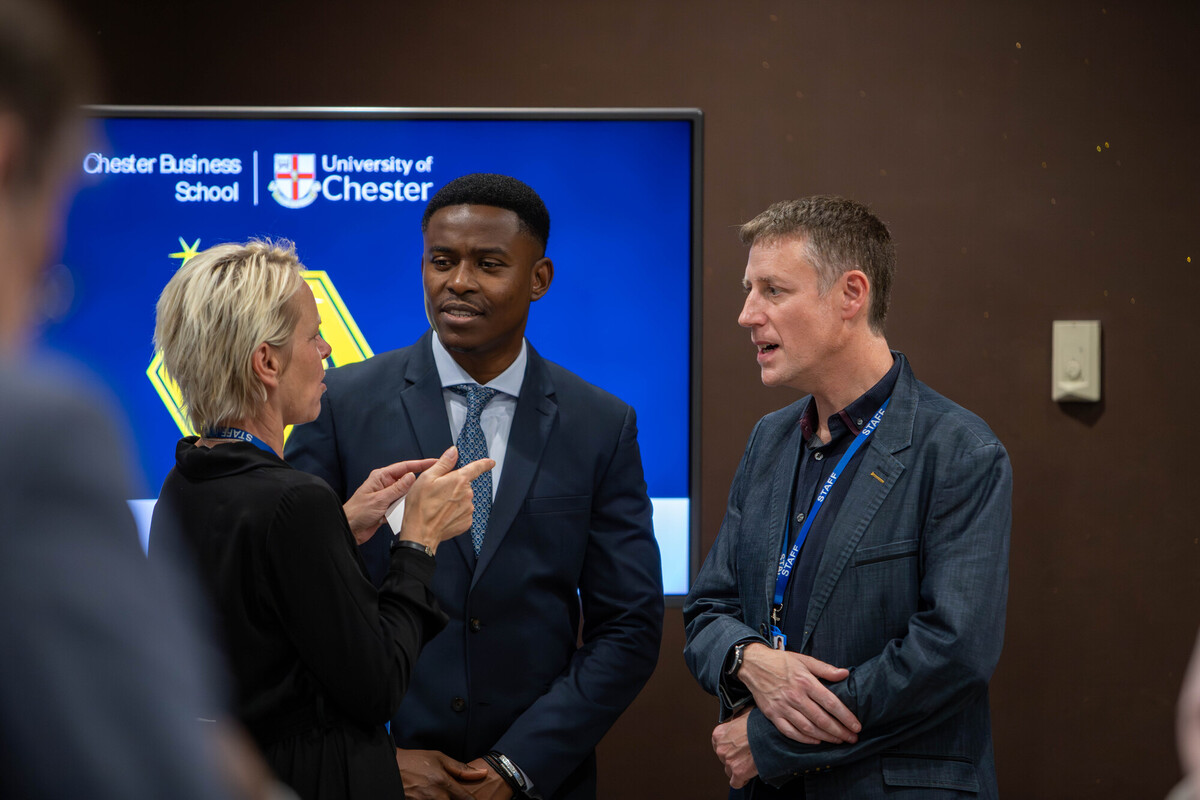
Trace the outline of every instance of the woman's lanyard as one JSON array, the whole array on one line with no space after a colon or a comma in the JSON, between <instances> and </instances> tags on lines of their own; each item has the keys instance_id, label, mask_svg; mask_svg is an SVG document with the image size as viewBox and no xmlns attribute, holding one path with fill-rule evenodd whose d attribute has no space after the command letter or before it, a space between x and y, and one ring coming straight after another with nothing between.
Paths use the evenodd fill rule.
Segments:
<instances>
[{"instance_id":1,"label":"woman's lanyard","mask_svg":"<svg viewBox=\"0 0 1200 800\"><path fill-rule=\"evenodd\" d=\"M231 427L210 428L203 433L204 438L237 440L250 443L261 449L270 453L275 454L274 449L257 437L245 430Z\"/></svg>"},{"instance_id":2,"label":"woman's lanyard","mask_svg":"<svg viewBox=\"0 0 1200 800\"><path fill-rule=\"evenodd\" d=\"M878 425L890 401L890 396L870 421L857 435L825 482L808 513L792 547L788 551L788 541L790 534L791 516L790 512L781 551L771 615L770 629L773 647L780 650L785 649L787 638L779 626L782 620L783 600L796 560L815 519L830 491L852 458Z\"/></svg>"}]
</instances>

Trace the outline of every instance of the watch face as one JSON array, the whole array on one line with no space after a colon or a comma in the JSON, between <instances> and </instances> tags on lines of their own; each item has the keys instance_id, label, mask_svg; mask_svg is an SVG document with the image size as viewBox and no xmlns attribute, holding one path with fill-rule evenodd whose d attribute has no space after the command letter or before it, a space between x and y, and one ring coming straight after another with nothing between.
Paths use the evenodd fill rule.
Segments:
<instances>
[{"instance_id":1,"label":"watch face","mask_svg":"<svg viewBox=\"0 0 1200 800\"><path fill-rule=\"evenodd\" d=\"M738 670L742 662L745 645L744 644L740 644L734 647L732 662L726 671L726 675L733 676Z\"/></svg>"}]
</instances>

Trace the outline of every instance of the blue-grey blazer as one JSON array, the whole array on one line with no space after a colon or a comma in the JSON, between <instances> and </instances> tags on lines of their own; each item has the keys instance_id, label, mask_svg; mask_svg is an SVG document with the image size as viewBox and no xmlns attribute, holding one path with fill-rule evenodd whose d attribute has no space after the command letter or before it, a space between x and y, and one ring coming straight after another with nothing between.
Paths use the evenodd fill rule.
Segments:
<instances>
[{"instance_id":1,"label":"blue-grey blazer","mask_svg":"<svg viewBox=\"0 0 1200 800\"><path fill-rule=\"evenodd\" d=\"M982 420L919 382L901 354L902 365L890 406L863 453L823 553L801 636L788 647L852 671L848 678L830 686L864 726L856 744L803 745L784 737L757 708L749 714L750 746L761 778L776 787L801 779L807 798L997 797L987 687L1001 651L1006 607L1011 506L1011 469L1005 449ZM801 448L800 422L811 396L762 418L752 433L732 486L721 530L685 604L686 661L703 688L719 696L721 669L732 645L747 638L764 636L792 485ZM723 699L722 719L732 711Z\"/></svg>"}]
</instances>

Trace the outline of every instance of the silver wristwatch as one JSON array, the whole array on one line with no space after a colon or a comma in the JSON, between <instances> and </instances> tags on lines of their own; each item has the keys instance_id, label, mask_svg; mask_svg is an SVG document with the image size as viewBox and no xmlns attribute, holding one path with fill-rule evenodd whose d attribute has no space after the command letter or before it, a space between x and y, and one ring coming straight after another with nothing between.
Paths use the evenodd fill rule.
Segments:
<instances>
[{"instance_id":1,"label":"silver wristwatch","mask_svg":"<svg viewBox=\"0 0 1200 800\"><path fill-rule=\"evenodd\" d=\"M742 643L735 646L733 650L733 657L729 666L725 671L725 675L729 677L735 677L743 662L745 648L748 643Z\"/></svg>"}]
</instances>

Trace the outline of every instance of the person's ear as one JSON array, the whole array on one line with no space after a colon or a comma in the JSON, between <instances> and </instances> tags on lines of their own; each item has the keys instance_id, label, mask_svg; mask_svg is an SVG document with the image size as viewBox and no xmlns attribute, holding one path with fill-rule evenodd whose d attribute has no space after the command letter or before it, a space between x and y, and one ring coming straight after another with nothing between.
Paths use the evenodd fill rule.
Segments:
<instances>
[{"instance_id":1,"label":"person's ear","mask_svg":"<svg viewBox=\"0 0 1200 800\"><path fill-rule=\"evenodd\" d=\"M537 301L547 292L553 279L554 269L552 261L548 258L542 257L533 266L531 286L531 301Z\"/></svg>"},{"instance_id":2,"label":"person's ear","mask_svg":"<svg viewBox=\"0 0 1200 800\"><path fill-rule=\"evenodd\" d=\"M278 349L264 342L259 344L251 354L251 368L265 387L272 389L278 386L282 367L280 356Z\"/></svg>"},{"instance_id":3,"label":"person's ear","mask_svg":"<svg viewBox=\"0 0 1200 800\"><path fill-rule=\"evenodd\" d=\"M864 312L869 303L870 291L871 287L869 278L860 270L854 269L848 271L841 276L840 281L842 318L846 320L851 319Z\"/></svg>"}]
</instances>

